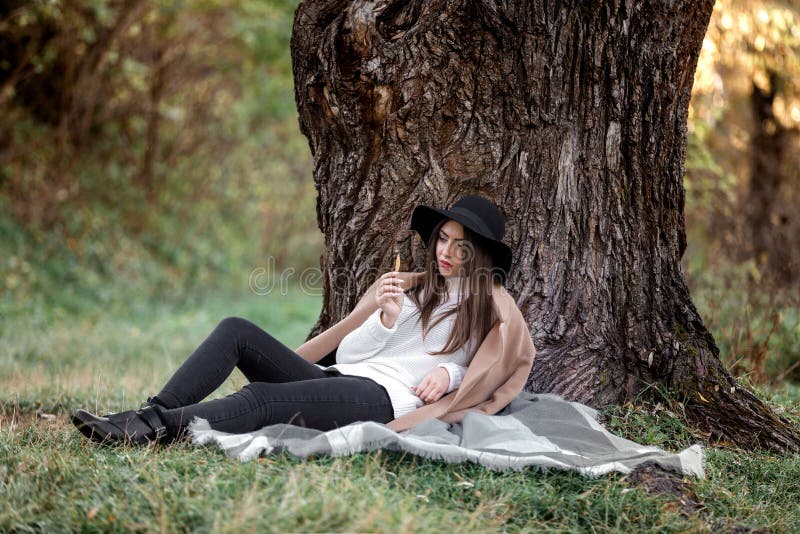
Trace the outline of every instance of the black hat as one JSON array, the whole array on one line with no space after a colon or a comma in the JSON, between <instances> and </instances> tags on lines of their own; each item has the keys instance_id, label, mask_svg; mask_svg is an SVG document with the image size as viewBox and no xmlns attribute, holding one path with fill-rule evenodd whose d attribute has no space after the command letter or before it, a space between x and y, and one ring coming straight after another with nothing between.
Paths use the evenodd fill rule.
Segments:
<instances>
[{"instance_id":1,"label":"black hat","mask_svg":"<svg viewBox=\"0 0 800 534\"><path fill-rule=\"evenodd\" d=\"M443 219L453 219L482 237L484 245L492 256L494 265L493 271L497 272L500 277L501 284L505 284L506 277L511 267L512 255L511 248L501 241L504 233L506 219L499 210L490 200L479 196L469 195L461 198L448 210L444 210L422 205L415 207L411 219L410 228L418 233L426 245L434 228Z\"/></svg>"}]
</instances>

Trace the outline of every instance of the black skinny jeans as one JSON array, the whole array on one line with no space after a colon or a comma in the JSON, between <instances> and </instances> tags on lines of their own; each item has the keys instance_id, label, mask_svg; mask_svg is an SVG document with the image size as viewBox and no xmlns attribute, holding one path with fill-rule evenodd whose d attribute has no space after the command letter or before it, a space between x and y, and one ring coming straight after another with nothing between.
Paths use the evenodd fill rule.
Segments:
<instances>
[{"instance_id":1,"label":"black skinny jeans","mask_svg":"<svg viewBox=\"0 0 800 534\"><path fill-rule=\"evenodd\" d=\"M184 362L153 400L167 408L159 411L170 434L177 435L197 416L206 419L213 429L234 433L253 431L269 424L288 423L327 431L356 421L374 421L385 423L394 418L391 401L384 387L368 378L340 374L336 369L323 370L310 363L249 320L237 317L229 317L224 319ZM227 379L234 367L238 367L250 382L237 392L222 398L201 402Z\"/></svg>"}]
</instances>

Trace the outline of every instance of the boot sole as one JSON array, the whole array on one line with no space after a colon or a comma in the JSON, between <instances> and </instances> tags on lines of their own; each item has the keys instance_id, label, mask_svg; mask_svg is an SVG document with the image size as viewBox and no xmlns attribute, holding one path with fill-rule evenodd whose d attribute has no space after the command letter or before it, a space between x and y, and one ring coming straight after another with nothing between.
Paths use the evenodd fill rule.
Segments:
<instances>
[{"instance_id":1,"label":"boot sole","mask_svg":"<svg viewBox=\"0 0 800 534\"><path fill-rule=\"evenodd\" d=\"M126 434L121 428L106 420L82 409L78 409L71 417L72 422L83 435L89 439L96 442L107 445L131 444L142 445L147 445L159 443L144 436L131 436ZM117 435L121 430L125 435L121 437Z\"/></svg>"},{"instance_id":2,"label":"boot sole","mask_svg":"<svg viewBox=\"0 0 800 534\"><path fill-rule=\"evenodd\" d=\"M84 410L79 409L72 415L71 420L72 422L85 437L93 441L103 443L107 443L114 440L110 432L102 432L96 427L97 420L96 416Z\"/></svg>"}]
</instances>

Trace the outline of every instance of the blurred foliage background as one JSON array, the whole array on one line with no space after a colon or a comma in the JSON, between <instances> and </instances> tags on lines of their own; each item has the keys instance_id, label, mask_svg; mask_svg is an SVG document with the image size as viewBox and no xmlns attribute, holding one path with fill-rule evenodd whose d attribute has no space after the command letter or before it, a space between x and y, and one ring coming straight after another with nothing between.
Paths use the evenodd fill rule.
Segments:
<instances>
[{"instance_id":1,"label":"blurred foliage background","mask_svg":"<svg viewBox=\"0 0 800 534\"><path fill-rule=\"evenodd\" d=\"M289 46L295 1L174 0L0 0L0 237L2 313L24 312L36 298L67 310L115 304L131 294L162 299L190 299L204 293L245 289L250 271L273 256L277 266L317 266L322 240L316 227L314 190L307 144L298 130L294 101Z\"/></svg>"},{"instance_id":2,"label":"blurred foliage background","mask_svg":"<svg viewBox=\"0 0 800 534\"><path fill-rule=\"evenodd\" d=\"M209 296L246 294L250 273L259 267L304 269L318 267L323 242L317 228L311 162L306 140L299 132L294 102L289 43L296 0L0 0L0 317L39 314L48 322L70 315L100 316L112 310L122 314L136 301L196 303ZM720 346L724 361L740 375L758 383L800 378L800 219L798 215L800 99L800 6L788 1L718 0L698 64L689 120L690 133L685 182L688 247L683 263L695 301Z\"/></svg>"},{"instance_id":3,"label":"blurred foliage background","mask_svg":"<svg viewBox=\"0 0 800 534\"><path fill-rule=\"evenodd\" d=\"M756 383L800 378L800 150L800 1L717 0L698 63L689 115L689 142L684 183L686 188L686 224L689 244L683 261L695 302L720 347L723 359L738 375L746 375Z\"/></svg>"}]
</instances>

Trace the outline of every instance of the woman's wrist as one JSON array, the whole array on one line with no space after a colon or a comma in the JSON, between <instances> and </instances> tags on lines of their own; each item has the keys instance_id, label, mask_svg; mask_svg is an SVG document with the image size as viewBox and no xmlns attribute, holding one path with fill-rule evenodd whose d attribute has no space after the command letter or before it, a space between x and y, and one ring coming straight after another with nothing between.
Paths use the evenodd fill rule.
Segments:
<instances>
[{"instance_id":1,"label":"woman's wrist","mask_svg":"<svg viewBox=\"0 0 800 534\"><path fill-rule=\"evenodd\" d=\"M388 328L386 329L391 329L394 325L396 318L390 318L386 315L384 311L381 311L380 318L380 320L384 327Z\"/></svg>"}]
</instances>

